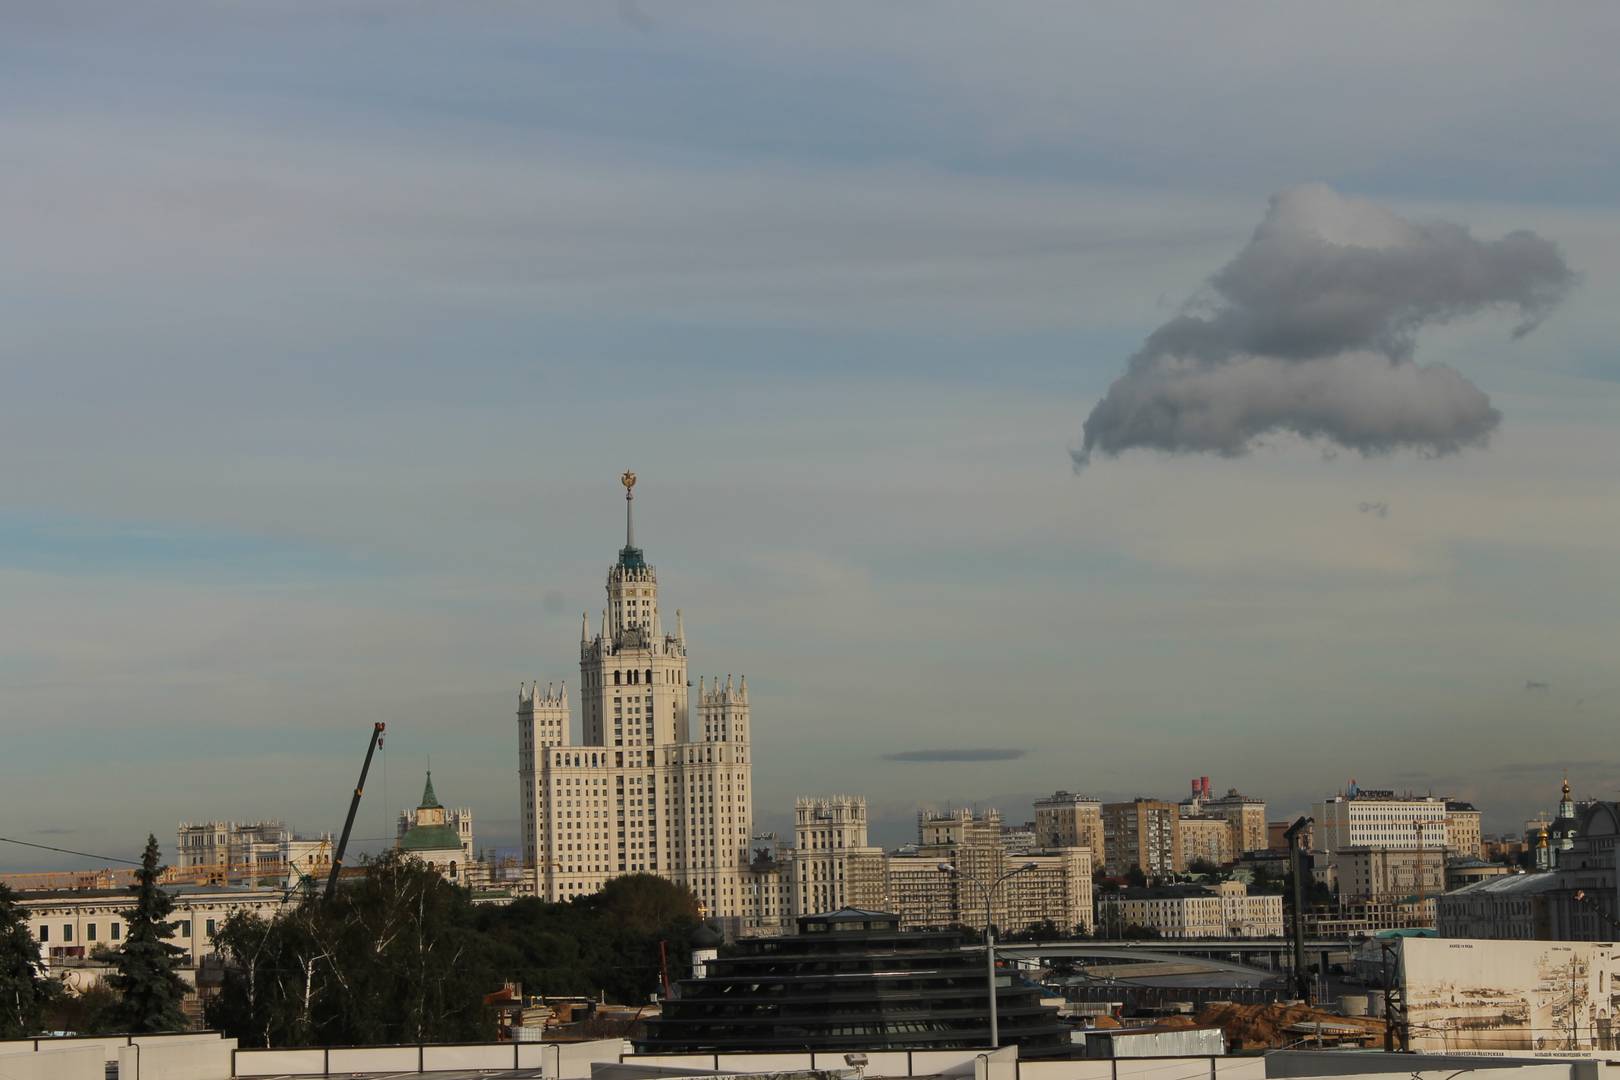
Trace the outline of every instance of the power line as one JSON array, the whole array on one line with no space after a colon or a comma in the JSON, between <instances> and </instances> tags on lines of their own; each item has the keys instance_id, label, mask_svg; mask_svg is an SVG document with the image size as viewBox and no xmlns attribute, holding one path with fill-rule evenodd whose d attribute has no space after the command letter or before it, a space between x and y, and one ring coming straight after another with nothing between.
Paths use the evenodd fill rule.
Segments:
<instances>
[{"instance_id":1,"label":"power line","mask_svg":"<svg viewBox=\"0 0 1620 1080\"><path fill-rule=\"evenodd\" d=\"M126 859L90 853L24 841L6 837L0 837L1 842L59 853L79 856L102 861L120 863L136 866L143 865L140 861Z\"/></svg>"}]
</instances>

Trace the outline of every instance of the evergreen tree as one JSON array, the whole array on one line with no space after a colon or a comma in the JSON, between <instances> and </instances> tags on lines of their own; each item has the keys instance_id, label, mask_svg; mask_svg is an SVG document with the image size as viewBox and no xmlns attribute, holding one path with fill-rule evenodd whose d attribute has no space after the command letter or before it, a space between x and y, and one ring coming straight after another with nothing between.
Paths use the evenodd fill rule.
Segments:
<instances>
[{"instance_id":1,"label":"evergreen tree","mask_svg":"<svg viewBox=\"0 0 1620 1080\"><path fill-rule=\"evenodd\" d=\"M125 939L115 958L115 973L106 981L121 998L117 1014L120 1029L134 1034L181 1030L189 1026L180 1006L187 987L177 972L184 950L168 942L177 925L166 920L173 909L173 898L157 884L166 867L159 864L159 847L155 836L149 836L137 877L135 907L123 913L128 925Z\"/></svg>"},{"instance_id":2,"label":"evergreen tree","mask_svg":"<svg viewBox=\"0 0 1620 1080\"><path fill-rule=\"evenodd\" d=\"M59 985L41 977L39 946L30 933L25 912L16 904L14 892L0 884L0 1039L15 1039L31 1035L40 1030L43 1010L56 995Z\"/></svg>"}]
</instances>

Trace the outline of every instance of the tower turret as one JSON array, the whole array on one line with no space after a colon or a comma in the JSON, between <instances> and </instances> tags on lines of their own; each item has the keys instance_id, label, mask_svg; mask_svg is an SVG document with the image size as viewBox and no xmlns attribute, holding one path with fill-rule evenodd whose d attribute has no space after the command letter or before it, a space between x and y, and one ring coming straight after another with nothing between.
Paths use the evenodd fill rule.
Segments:
<instances>
[{"instance_id":1,"label":"tower turret","mask_svg":"<svg viewBox=\"0 0 1620 1080\"><path fill-rule=\"evenodd\" d=\"M699 711L700 715L701 741L747 744L749 740L749 710L745 677L737 684L729 673L723 686L717 676L713 681L711 688L706 689L700 676Z\"/></svg>"}]
</instances>

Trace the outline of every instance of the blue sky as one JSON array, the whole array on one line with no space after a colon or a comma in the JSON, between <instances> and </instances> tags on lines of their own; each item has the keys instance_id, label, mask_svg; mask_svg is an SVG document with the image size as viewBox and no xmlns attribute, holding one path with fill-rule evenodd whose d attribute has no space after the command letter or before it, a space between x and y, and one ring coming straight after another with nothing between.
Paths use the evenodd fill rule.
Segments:
<instances>
[{"instance_id":1,"label":"blue sky","mask_svg":"<svg viewBox=\"0 0 1620 1080\"><path fill-rule=\"evenodd\" d=\"M1580 793L1615 797L1617 527L1620 124L1612 7L1473 4L1344 8L902 4L154 3L15 5L0 48L0 487L0 780L7 834L120 855L185 818L281 816L310 832L338 825L371 722L388 721L386 782L369 785L360 835L380 836L432 757L440 797L476 808L481 841L507 845L515 835L515 691L519 680L570 678L580 609L595 610L619 534L618 471L641 473L640 533L669 605L685 608L696 673L748 672L756 706L756 816L778 826L796 795L849 790L869 796L892 843L919 801L993 803L1017 817L1042 790L1175 795L1198 773L1272 798L1279 817L1349 780L1456 792L1481 803L1494 830L1550 803L1566 765ZM1558 242L1581 281L1542 328L1514 342L1509 317L1457 319L1419 338L1419 360L1451 364L1488 393L1505 419L1487 447L1448 457L1334 455L1284 436L1235 460L1135 452L1072 472L1081 422L1140 343L1243 245L1275 192L1310 180L1492 238L1523 227ZM931 765L885 762L892 751L1017 748L1020 759ZM0 865L51 864L0 850Z\"/></svg>"}]
</instances>

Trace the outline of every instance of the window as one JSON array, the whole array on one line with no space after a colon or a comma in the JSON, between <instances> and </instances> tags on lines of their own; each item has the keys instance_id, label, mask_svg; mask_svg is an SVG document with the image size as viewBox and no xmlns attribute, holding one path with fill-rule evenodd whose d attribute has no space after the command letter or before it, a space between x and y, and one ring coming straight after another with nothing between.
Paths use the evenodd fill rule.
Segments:
<instances>
[{"instance_id":1,"label":"window","mask_svg":"<svg viewBox=\"0 0 1620 1080\"><path fill-rule=\"evenodd\" d=\"M206 930L206 935L211 939L214 935L216 931L216 920L212 919L208 919L205 924Z\"/></svg>"},{"instance_id":2,"label":"window","mask_svg":"<svg viewBox=\"0 0 1620 1080\"><path fill-rule=\"evenodd\" d=\"M94 922L87 924L87 930L86 937L87 941L97 941L97 926Z\"/></svg>"},{"instance_id":3,"label":"window","mask_svg":"<svg viewBox=\"0 0 1620 1080\"><path fill-rule=\"evenodd\" d=\"M39 929L39 941L45 943L50 941L49 928L47 925L41 925Z\"/></svg>"},{"instance_id":4,"label":"window","mask_svg":"<svg viewBox=\"0 0 1620 1080\"><path fill-rule=\"evenodd\" d=\"M121 923L116 921L111 924L110 931L110 939L117 942L121 936Z\"/></svg>"},{"instance_id":5,"label":"window","mask_svg":"<svg viewBox=\"0 0 1620 1080\"><path fill-rule=\"evenodd\" d=\"M190 937L191 933L191 922L187 920L179 922L179 933L185 937Z\"/></svg>"}]
</instances>

